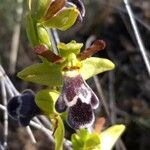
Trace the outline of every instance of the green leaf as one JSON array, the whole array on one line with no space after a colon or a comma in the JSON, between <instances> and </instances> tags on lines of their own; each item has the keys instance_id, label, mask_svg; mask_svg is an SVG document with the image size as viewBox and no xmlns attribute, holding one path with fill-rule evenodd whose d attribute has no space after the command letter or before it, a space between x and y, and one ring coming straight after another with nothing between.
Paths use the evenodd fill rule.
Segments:
<instances>
[{"instance_id":1,"label":"green leaf","mask_svg":"<svg viewBox=\"0 0 150 150\"><path fill-rule=\"evenodd\" d=\"M82 66L80 70L80 72L82 76L85 80L95 75L106 71L111 70L115 67L113 63L110 60L102 58L92 57L90 58L88 58L80 62L83 64L81 64Z\"/></svg>"},{"instance_id":2,"label":"green leaf","mask_svg":"<svg viewBox=\"0 0 150 150\"><path fill-rule=\"evenodd\" d=\"M56 110L55 109L55 103L59 96L59 92L55 90L47 89L45 89L40 91L36 94L35 99L35 101L37 105L44 113L45 114L50 116L53 115L57 114Z\"/></svg>"},{"instance_id":3,"label":"green leaf","mask_svg":"<svg viewBox=\"0 0 150 150\"><path fill-rule=\"evenodd\" d=\"M55 141L55 150L62 150L63 148L64 133L64 125L62 120L60 116L58 116L57 119L56 125L57 127L54 133Z\"/></svg>"},{"instance_id":4,"label":"green leaf","mask_svg":"<svg viewBox=\"0 0 150 150\"><path fill-rule=\"evenodd\" d=\"M56 28L63 31L66 30L72 26L75 22L79 14L79 12L76 8L72 7L74 8L67 8L63 9L56 14L58 15L56 15L50 19L44 22L41 22L41 24L47 27L52 28Z\"/></svg>"},{"instance_id":5,"label":"green leaf","mask_svg":"<svg viewBox=\"0 0 150 150\"><path fill-rule=\"evenodd\" d=\"M61 56L65 57L72 53L76 54L76 55L80 53L80 49L82 48L83 44L84 43L76 43L76 41L72 40L72 41L66 44L64 43L59 43L57 46L57 47L59 50L60 57Z\"/></svg>"},{"instance_id":6,"label":"green leaf","mask_svg":"<svg viewBox=\"0 0 150 150\"><path fill-rule=\"evenodd\" d=\"M115 125L109 128L102 132L100 136L101 138L101 150L111 150L114 145L125 129L125 126L121 124L122 125Z\"/></svg>"},{"instance_id":7,"label":"green leaf","mask_svg":"<svg viewBox=\"0 0 150 150\"><path fill-rule=\"evenodd\" d=\"M47 10L52 1L53 0L33 0L29 1L29 7L31 7L31 14L34 19L38 20L42 18L43 16L44 18L45 13Z\"/></svg>"},{"instance_id":8,"label":"green leaf","mask_svg":"<svg viewBox=\"0 0 150 150\"><path fill-rule=\"evenodd\" d=\"M35 64L28 67L23 70L17 74L18 77L24 80L29 81L31 82L40 84L50 86L61 86L62 84L62 78L61 69L59 65L54 64L42 63L38 63L40 64Z\"/></svg>"}]
</instances>

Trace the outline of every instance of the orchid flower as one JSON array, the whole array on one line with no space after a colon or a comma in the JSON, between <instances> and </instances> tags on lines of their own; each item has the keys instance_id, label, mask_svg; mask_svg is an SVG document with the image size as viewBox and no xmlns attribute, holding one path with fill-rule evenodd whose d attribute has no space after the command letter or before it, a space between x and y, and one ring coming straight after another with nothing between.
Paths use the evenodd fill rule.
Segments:
<instances>
[{"instance_id":1,"label":"orchid flower","mask_svg":"<svg viewBox=\"0 0 150 150\"><path fill-rule=\"evenodd\" d=\"M105 47L105 42L101 40L97 40L92 44L90 48L87 49L80 53L80 48L84 45L73 41L67 44L61 43L57 44L59 51L59 55L55 54L42 45L37 46L34 50L36 54L43 58L43 63L34 65L27 68L19 73L18 76L23 79L26 80L50 86L56 86L60 87L63 85L62 89L60 91L61 93L56 101L55 107L57 112L61 113L67 111L68 114L67 121L70 126L75 129L83 128L87 128L91 126L95 120L94 113L94 109L98 108L100 101L96 95L93 91L87 84L85 80L94 75L101 72L113 69L115 65L110 61L106 59L91 57L91 55Z\"/></svg>"},{"instance_id":2,"label":"orchid flower","mask_svg":"<svg viewBox=\"0 0 150 150\"><path fill-rule=\"evenodd\" d=\"M20 95L12 97L9 101L7 106L8 112L11 117L16 120L18 120L19 124L22 126L28 126L30 121L33 117L42 113L38 106L36 104L34 100L35 99L35 95L34 95L33 91L29 90L24 90Z\"/></svg>"}]
</instances>

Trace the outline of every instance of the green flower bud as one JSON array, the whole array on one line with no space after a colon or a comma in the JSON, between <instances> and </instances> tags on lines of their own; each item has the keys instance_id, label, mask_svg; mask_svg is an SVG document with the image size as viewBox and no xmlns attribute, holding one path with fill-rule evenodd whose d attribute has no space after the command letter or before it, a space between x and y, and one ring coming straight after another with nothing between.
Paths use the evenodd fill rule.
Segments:
<instances>
[{"instance_id":1,"label":"green flower bud","mask_svg":"<svg viewBox=\"0 0 150 150\"><path fill-rule=\"evenodd\" d=\"M47 32L46 28L40 25L38 25L37 21L34 19L32 17L30 13L28 13L26 17L26 30L28 38L33 48L34 47L38 45L44 45L50 49L51 45L49 38L48 32Z\"/></svg>"},{"instance_id":2,"label":"green flower bud","mask_svg":"<svg viewBox=\"0 0 150 150\"><path fill-rule=\"evenodd\" d=\"M51 48L51 44L48 33L46 29L47 28L45 28L42 26L37 26L37 31L39 43L38 45L45 45L50 49Z\"/></svg>"}]
</instances>

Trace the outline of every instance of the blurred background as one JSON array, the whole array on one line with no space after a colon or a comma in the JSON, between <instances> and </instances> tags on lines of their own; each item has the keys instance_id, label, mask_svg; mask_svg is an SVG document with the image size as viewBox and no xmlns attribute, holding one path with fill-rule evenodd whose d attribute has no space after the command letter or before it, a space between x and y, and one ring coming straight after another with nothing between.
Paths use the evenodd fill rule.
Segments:
<instances>
[{"instance_id":1,"label":"blurred background","mask_svg":"<svg viewBox=\"0 0 150 150\"><path fill-rule=\"evenodd\" d=\"M65 32L57 31L60 37L60 41L66 43L72 40L76 40L78 42L88 43L94 39L102 39L106 42L106 46L105 50L98 52L96 56L108 58L115 63L116 67L113 71L104 73L97 76L96 78L88 80L89 85L91 86L101 99L104 99L105 104L102 103L102 110L101 114L109 120L110 119L112 123L121 123L125 124L127 128L122 137L125 146L127 150L150 150L150 77L147 72L147 70L138 46L137 41L126 10L123 0L83 0L86 10L86 15L82 23L74 26ZM20 80L16 77L16 73L27 66L39 61L38 57L33 52L30 44L27 38L25 28L26 0L0 0L0 62L3 67L17 89L21 91L27 88L31 88L35 92L42 88L41 86ZM44 150L49 149L49 143L45 136L40 132L42 131L35 130L35 136L39 142L37 146L33 146L25 130L19 127L16 122L10 119L9 126L8 149L13 150L24 150L35 149ZM136 22L140 32L147 54L149 61L150 59L150 0L130 0L130 5L134 13ZM0 109L0 141L3 142L3 114ZM110 110L110 115L107 114L106 109Z\"/></svg>"}]
</instances>

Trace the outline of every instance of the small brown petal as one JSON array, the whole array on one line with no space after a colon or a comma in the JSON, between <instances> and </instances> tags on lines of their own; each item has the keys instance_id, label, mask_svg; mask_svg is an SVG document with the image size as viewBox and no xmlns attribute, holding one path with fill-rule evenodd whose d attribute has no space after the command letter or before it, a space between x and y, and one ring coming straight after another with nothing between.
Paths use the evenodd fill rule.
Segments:
<instances>
[{"instance_id":1,"label":"small brown petal","mask_svg":"<svg viewBox=\"0 0 150 150\"><path fill-rule=\"evenodd\" d=\"M49 62L54 63L60 63L64 61L65 60L61 57L55 54L51 51L47 49L44 45L39 45L35 47L34 50L36 54L42 56L48 60Z\"/></svg>"},{"instance_id":2,"label":"small brown petal","mask_svg":"<svg viewBox=\"0 0 150 150\"><path fill-rule=\"evenodd\" d=\"M77 55L77 57L79 60L83 60L89 57L90 57L95 53L99 51L104 49L106 45L104 41L102 40L97 40L91 45L92 46L88 48L84 50L84 51Z\"/></svg>"},{"instance_id":3,"label":"small brown petal","mask_svg":"<svg viewBox=\"0 0 150 150\"><path fill-rule=\"evenodd\" d=\"M65 4L65 0L54 0L50 5L47 11L47 12L44 17L44 20L47 20L54 16L55 14L63 8Z\"/></svg>"}]
</instances>

